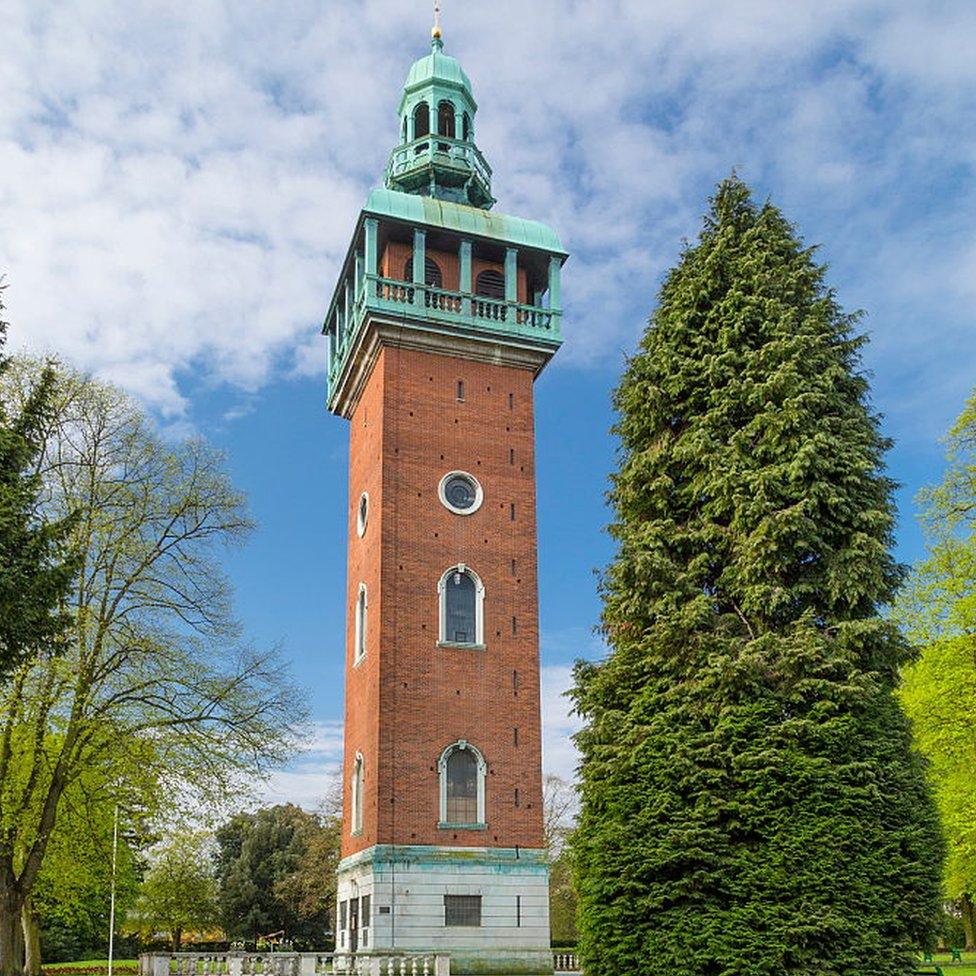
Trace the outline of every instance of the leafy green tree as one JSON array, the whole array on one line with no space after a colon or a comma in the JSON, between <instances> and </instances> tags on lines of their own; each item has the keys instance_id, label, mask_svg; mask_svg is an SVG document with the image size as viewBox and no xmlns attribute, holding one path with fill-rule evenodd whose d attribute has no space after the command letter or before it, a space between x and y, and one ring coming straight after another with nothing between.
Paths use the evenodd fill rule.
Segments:
<instances>
[{"instance_id":1,"label":"leafy green tree","mask_svg":"<svg viewBox=\"0 0 976 976\"><path fill-rule=\"evenodd\" d=\"M878 615L904 575L889 553L895 516L891 482L882 471L887 443L869 409L854 317L841 310L812 254L775 206L753 204L747 187L735 177L720 184L697 242L666 277L653 318L615 394L622 457L611 490L618 552L603 581L603 623L611 651L604 662L577 666L574 696L585 723L580 734L582 807L573 842L580 898L580 949L588 976L690 973L700 976L777 974L887 976L912 973L918 946L930 942L939 905L940 842L935 807L894 691L898 670L913 654L894 623Z\"/></svg>"},{"instance_id":2,"label":"leafy green tree","mask_svg":"<svg viewBox=\"0 0 976 976\"><path fill-rule=\"evenodd\" d=\"M116 863L116 916L123 919L134 898L141 869L141 851L149 844L149 826L147 819L158 805L157 786L135 771L124 784L99 782L97 776L85 771L67 788L38 878L24 911L26 954L25 975L39 974L41 960L60 961L104 955L109 927L113 832L116 804L119 809L119 839Z\"/></svg>"},{"instance_id":3,"label":"leafy green tree","mask_svg":"<svg viewBox=\"0 0 976 976\"><path fill-rule=\"evenodd\" d=\"M218 917L217 888L212 855L213 837L205 832L190 832L173 836L161 843L152 856L150 866L139 890L139 896L131 918L142 929L149 932L159 929L169 932L174 953L180 950L183 934L189 931L203 931L215 924Z\"/></svg>"},{"instance_id":4,"label":"leafy green tree","mask_svg":"<svg viewBox=\"0 0 976 976\"><path fill-rule=\"evenodd\" d=\"M36 654L25 660L0 692L0 976L17 976L23 965L22 913L41 873L69 785L82 773L121 785L136 769L167 785L169 802L220 810L239 800L249 778L285 758L302 706L277 655L243 648L231 609L231 595L217 558L223 547L242 541L250 526L242 495L229 483L221 455L199 440L175 442L162 439L136 404L118 389L59 366L38 466L44 489L44 514L52 521L77 512L70 542L82 555L70 602L72 625L62 654ZM44 366L27 360L14 362L0 378L0 400L18 410L28 398Z\"/></svg>"},{"instance_id":5,"label":"leafy green tree","mask_svg":"<svg viewBox=\"0 0 976 976\"><path fill-rule=\"evenodd\" d=\"M334 889L334 873L338 863L339 827L335 817L327 821L292 804L285 804L236 815L215 831L218 848L216 857L221 923L230 937L255 940L262 935L283 930L288 938L319 946L330 926L330 910Z\"/></svg>"},{"instance_id":6,"label":"leafy green tree","mask_svg":"<svg viewBox=\"0 0 976 976\"><path fill-rule=\"evenodd\" d=\"M0 399L0 682L29 655L41 653L52 654L60 651L70 619L64 607L79 562L68 546L73 520L69 512L51 522L39 517L42 480L35 469L54 391L55 375L52 368L42 369L16 410L10 410ZM3 319L3 284L0 278L0 376L9 368L10 360L3 355L7 326Z\"/></svg>"},{"instance_id":7,"label":"leafy green tree","mask_svg":"<svg viewBox=\"0 0 976 976\"><path fill-rule=\"evenodd\" d=\"M923 648L920 659L904 668L902 698L914 728L919 746L931 764L931 778L938 801L948 844L945 878L946 894L960 904L967 946L976 948L976 922L973 905L976 894L976 790L973 785L976 764L976 540L976 392L948 434L948 467L941 484L920 494L929 554L915 569L895 608L911 639Z\"/></svg>"}]
</instances>

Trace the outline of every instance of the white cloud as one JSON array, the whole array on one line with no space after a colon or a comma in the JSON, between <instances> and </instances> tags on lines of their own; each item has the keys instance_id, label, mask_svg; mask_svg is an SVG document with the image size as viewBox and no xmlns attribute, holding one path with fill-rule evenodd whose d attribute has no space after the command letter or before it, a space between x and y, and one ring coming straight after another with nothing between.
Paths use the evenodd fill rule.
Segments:
<instances>
[{"instance_id":1,"label":"white cloud","mask_svg":"<svg viewBox=\"0 0 976 976\"><path fill-rule=\"evenodd\" d=\"M560 361L587 364L630 348L653 300L657 276L674 260L682 237L693 236L709 188L735 165L786 208L812 240L824 240L845 301L867 307L880 336L871 355L883 406L898 419L902 401L919 397L886 379L910 356L916 390L938 386L921 421L914 412L898 421L927 427L951 412L970 378L958 365L970 347L972 169L976 156L971 3L875 0L693 2L501 0L490 7L456 4L447 12L447 45L472 75L480 105L478 139L495 168L500 207L552 221L574 255L566 273L567 343ZM320 370L324 349L315 337L356 213L396 134L395 102L410 59L423 53L427 8L385 0L353 4L304 0L282 7L217 0L182 6L115 0L9 0L5 7L6 56L0 64L0 269L7 271L13 338L51 349L124 384L171 418L187 412L188 372L253 393L272 377Z\"/></svg>"},{"instance_id":2,"label":"white cloud","mask_svg":"<svg viewBox=\"0 0 976 976\"><path fill-rule=\"evenodd\" d=\"M311 737L299 754L287 767L273 772L266 783L256 791L251 806L263 806L291 802L311 811L319 807L338 785L341 779L342 747L342 723L338 721L321 721L313 724Z\"/></svg>"},{"instance_id":3,"label":"white cloud","mask_svg":"<svg viewBox=\"0 0 976 976\"><path fill-rule=\"evenodd\" d=\"M572 685L572 668L567 665L551 665L542 667L540 684L541 696L543 741L543 767L545 773L557 775L570 782L574 781L578 754L571 737L581 726L580 718L572 713L572 701L565 695Z\"/></svg>"}]
</instances>

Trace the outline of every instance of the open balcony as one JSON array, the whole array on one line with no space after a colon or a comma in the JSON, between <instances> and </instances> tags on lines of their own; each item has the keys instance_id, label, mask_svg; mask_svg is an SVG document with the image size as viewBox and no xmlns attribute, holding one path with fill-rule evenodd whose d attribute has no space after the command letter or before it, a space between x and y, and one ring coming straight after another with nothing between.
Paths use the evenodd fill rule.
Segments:
<instances>
[{"instance_id":1,"label":"open balcony","mask_svg":"<svg viewBox=\"0 0 976 976\"><path fill-rule=\"evenodd\" d=\"M509 241L472 240L457 233L453 228L407 226L366 216L348 257L323 330L328 340L328 376L330 400L338 387L352 355L371 320L433 332L536 350L545 360L561 345L560 268L565 255L539 246L511 246Z\"/></svg>"},{"instance_id":2,"label":"open balcony","mask_svg":"<svg viewBox=\"0 0 976 976\"><path fill-rule=\"evenodd\" d=\"M478 148L472 142L443 135L427 135L396 147L390 153L386 173L386 186L413 192L421 191L429 184L432 173L440 187L454 187L460 192L466 187L466 194L475 198L470 201L476 206L489 206L493 201L491 194L491 168Z\"/></svg>"}]
</instances>

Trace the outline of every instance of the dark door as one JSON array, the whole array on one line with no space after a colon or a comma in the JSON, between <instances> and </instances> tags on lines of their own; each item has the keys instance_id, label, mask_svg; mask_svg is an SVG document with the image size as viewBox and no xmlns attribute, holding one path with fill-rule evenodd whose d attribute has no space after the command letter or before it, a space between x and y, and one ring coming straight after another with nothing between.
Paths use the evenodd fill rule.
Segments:
<instances>
[{"instance_id":1,"label":"dark door","mask_svg":"<svg viewBox=\"0 0 976 976\"><path fill-rule=\"evenodd\" d=\"M349 904L349 926L350 952L357 952L359 943L359 898L352 898Z\"/></svg>"}]
</instances>

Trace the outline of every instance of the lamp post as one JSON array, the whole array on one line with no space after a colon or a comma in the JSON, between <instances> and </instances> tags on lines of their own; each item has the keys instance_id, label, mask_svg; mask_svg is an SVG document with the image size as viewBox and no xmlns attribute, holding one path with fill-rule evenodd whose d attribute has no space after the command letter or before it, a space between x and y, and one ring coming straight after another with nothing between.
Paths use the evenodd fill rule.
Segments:
<instances>
[{"instance_id":1,"label":"lamp post","mask_svg":"<svg viewBox=\"0 0 976 976\"><path fill-rule=\"evenodd\" d=\"M113 837L111 867L110 921L108 952L108 976L112 976L113 970L114 938L116 887L116 876L119 808L117 803L114 810Z\"/></svg>"}]
</instances>

